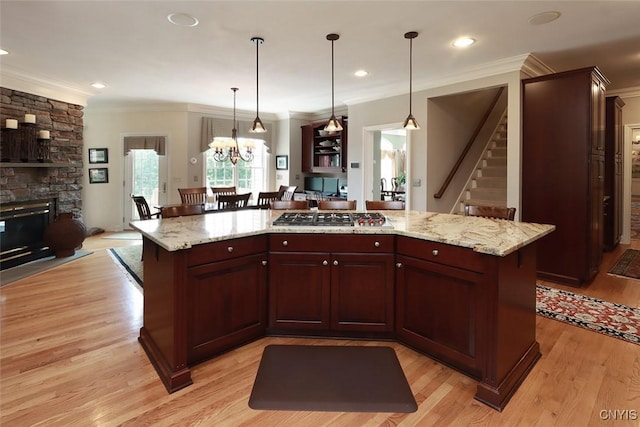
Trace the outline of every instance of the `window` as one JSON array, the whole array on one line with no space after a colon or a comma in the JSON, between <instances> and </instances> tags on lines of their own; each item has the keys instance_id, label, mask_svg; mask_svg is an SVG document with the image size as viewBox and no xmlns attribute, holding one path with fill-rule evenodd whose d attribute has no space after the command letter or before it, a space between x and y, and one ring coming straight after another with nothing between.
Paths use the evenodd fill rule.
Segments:
<instances>
[{"instance_id":1,"label":"window","mask_svg":"<svg viewBox=\"0 0 640 427\"><path fill-rule=\"evenodd\" d=\"M213 159L214 149L209 149L204 153L205 159L205 167L206 185L210 187L225 186L236 186L238 193L243 193L252 192L256 198L259 191L266 191L268 156L264 144L262 140L252 140L254 148L253 153L255 158L249 163L239 160L235 168L229 160L222 162L217 161ZM248 139L241 138L242 143ZM245 144L240 144L241 147Z\"/></svg>"}]
</instances>

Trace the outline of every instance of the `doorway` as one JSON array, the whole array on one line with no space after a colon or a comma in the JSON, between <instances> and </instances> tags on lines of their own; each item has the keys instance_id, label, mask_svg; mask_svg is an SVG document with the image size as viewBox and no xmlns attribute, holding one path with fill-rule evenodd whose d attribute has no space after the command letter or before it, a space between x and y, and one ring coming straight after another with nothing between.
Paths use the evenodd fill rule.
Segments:
<instances>
[{"instance_id":1,"label":"doorway","mask_svg":"<svg viewBox=\"0 0 640 427\"><path fill-rule=\"evenodd\" d=\"M155 206L167 204L167 160L166 155L158 155L154 149L131 149L124 157L125 170L124 175L124 202L123 229L130 229L129 222L139 219L136 207L132 201L130 196L131 194L144 196L153 213Z\"/></svg>"},{"instance_id":2,"label":"doorway","mask_svg":"<svg viewBox=\"0 0 640 427\"><path fill-rule=\"evenodd\" d=\"M390 124L365 128L363 154L364 154L363 175L364 191L363 195L365 200L405 200L405 208L409 209L410 199L409 186L405 183L409 182L410 146L407 133L400 123Z\"/></svg>"}]
</instances>

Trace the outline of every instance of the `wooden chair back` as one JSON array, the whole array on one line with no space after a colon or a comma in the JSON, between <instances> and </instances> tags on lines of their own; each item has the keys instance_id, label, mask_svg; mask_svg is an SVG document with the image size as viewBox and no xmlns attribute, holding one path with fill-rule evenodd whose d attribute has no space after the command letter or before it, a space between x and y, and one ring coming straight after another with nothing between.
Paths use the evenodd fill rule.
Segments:
<instances>
[{"instance_id":1,"label":"wooden chair back","mask_svg":"<svg viewBox=\"0 0 640 427\"><path fill-rule=\"evenodd\" d=\"M309 210L309 200L276 200L270 202L270 208L273 210Z\"/></svg>"},{"instance_id":2,"label":"wooden chair back","mask_svg":"<svg viewBox=\"0 0 640 427\"><path fill-rule=\"evenodd\" d=\"M514 220L515 216L516 208L512 208L491 206L469 205L465 205L464 214L466 216L477 216L510 220Z\"/></svg>"},{"instance_id":3,"label":"wooden chair back","mask_svg":"<svg viewBox=\"0 0 640 427\"><path fill-rule=\"evenodd\" d=\"M249 193L243 194L221 195L218 196L218 210L235 210L240 209L247 208L249 199L252 193Z\"/></svg>"},{"instance_id":4,"label":"wooden chair back","mask_svg":"<svg viewBox=\"0 0 640 427\"><path fill-rule=\"evenodd\" d=\"M140 220L146 220L153 219L153 216L157 218L160 214L160 212L152 213L151 212L147 202L144 196L138 196L130 195L131 199L132 199L136 206Z\"/></svg>"},{"instance_id":5,"label":"wooden chair back","mask_svg":"<svg viewBox=\"0 0 640 427\"><path fill-rule=\"evenodd\" d=\"M279 191L274 192L259 192L258 197L257 203L257 207L261 209L268 209L270 206L270 202L280 200L283 194Z\"/></svg>"},{"instance_id":6,"label":"wooden chair back","mask_svg":"<svg viewBox=\"0 0 640 427\"><path fill-rule=\"evenodd\" d=\"M298 187L299 186L287 186L281 185L278 191L282 193L282 195L280 200L293 200L294 194Z\"/></svg>"},{"instance_id":7,"label":"wooden chair back","mask_svg":"<svg viewBox=\"0 0 640 427\"><path fill-rule=\"evenodd\" d=\"M397 200L393 201L394 200L365 200L366 210L405 210L405 202Z\"/></svg>"},{"instance_id":8,"label":"wooden chair back","mask_svg":"<svg viewBox=\"0 0 640 427\"><path fill-rule=\"evenodd\" d=\"M193 188L178 188L181 199L181 204L205 204L207 201L207 187L195 187Z\"/></svg>"},{"instance_id":9,"label":"wooden chair back","mask_svg":"<svg viewBox=\"0 0 640 427\"><path fill-rule=\"evenodd\" d=\"M204 204L184 204L180 205L166 206L161 208L161 215L163 218L167 218L185 216L201 214L205 214Z\"/></svg>"},{"instance_id":10,"label":"wooden chair back","mask_svg":"<svg viewBox=\"0 0 640 427\"><path fill-rule=\"evenodd\" d=\"M237 191L235 186L229 186L227 187L211 187L212 194L215 196L224 195L233 195L237 194Z\"/></svg>"},{"instance_id":11,"label":"wooden chair back","mask_svg":"<svg viewBox=\"0 0 640 427\"><path fill-rule=\"evenodd\" d=\"M323 210L355 210L357 206L357 200L318 200L318 209Z\"/></svg>"}]
</instances>

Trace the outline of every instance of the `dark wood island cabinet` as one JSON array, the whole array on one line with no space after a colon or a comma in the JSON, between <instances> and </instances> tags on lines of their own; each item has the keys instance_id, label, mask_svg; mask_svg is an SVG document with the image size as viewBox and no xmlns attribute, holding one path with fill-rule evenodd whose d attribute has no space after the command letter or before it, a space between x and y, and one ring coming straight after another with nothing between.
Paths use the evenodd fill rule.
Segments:
<instances>
[{"instance_id":1,"label":"dark wood island cabinet","mask_svg":"<svg viewBox=\"0 0 640 427\"><path fill-rule=\"evenodd\" d=\"M250 210L135 222L131 224L143 233L144 285L144 314L139 340L170 393L192 384L190 367L264 335L286 334L329 337L397 340L478 380L477 399L501 411L541 354L535 338L535 286L536 240L552 231L553 226L428 213L398 213L392 229L337 228L332 230L280 229L271 226L273 212ZM443 224L452 237L440 232Z\"/></svg>"}]
</instances>

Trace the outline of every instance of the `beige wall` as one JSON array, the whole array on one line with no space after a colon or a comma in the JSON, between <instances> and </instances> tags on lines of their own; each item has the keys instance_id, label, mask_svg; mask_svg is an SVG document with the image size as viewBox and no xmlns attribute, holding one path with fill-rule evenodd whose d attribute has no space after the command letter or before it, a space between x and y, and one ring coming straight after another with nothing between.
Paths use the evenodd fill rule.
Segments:
<instances>
[{"instance_id":1,"label":"beige wall","mask_svg":"<svg viewBox=\"0 0 640 427\"><path fill-rule=\"evenodd\" d=\"M98 227L110 231L123 230L124 194L123 188L124 172L124 160L122 140L124 135L141 134L167 135L167 151L169 175L168 180L168 202L179 202L177 188L188 181L187 168L190 151L187 146L188 126L187 113L183 111L93 111L89 106L85 111L85 125L84 134L85 138L84 163L88 165L87 148L109 148L109 163L105 166L109 168L109 184L89 184L86 174L83 192L84 221L87 228Z\"/></svg>"}]
</instances>

